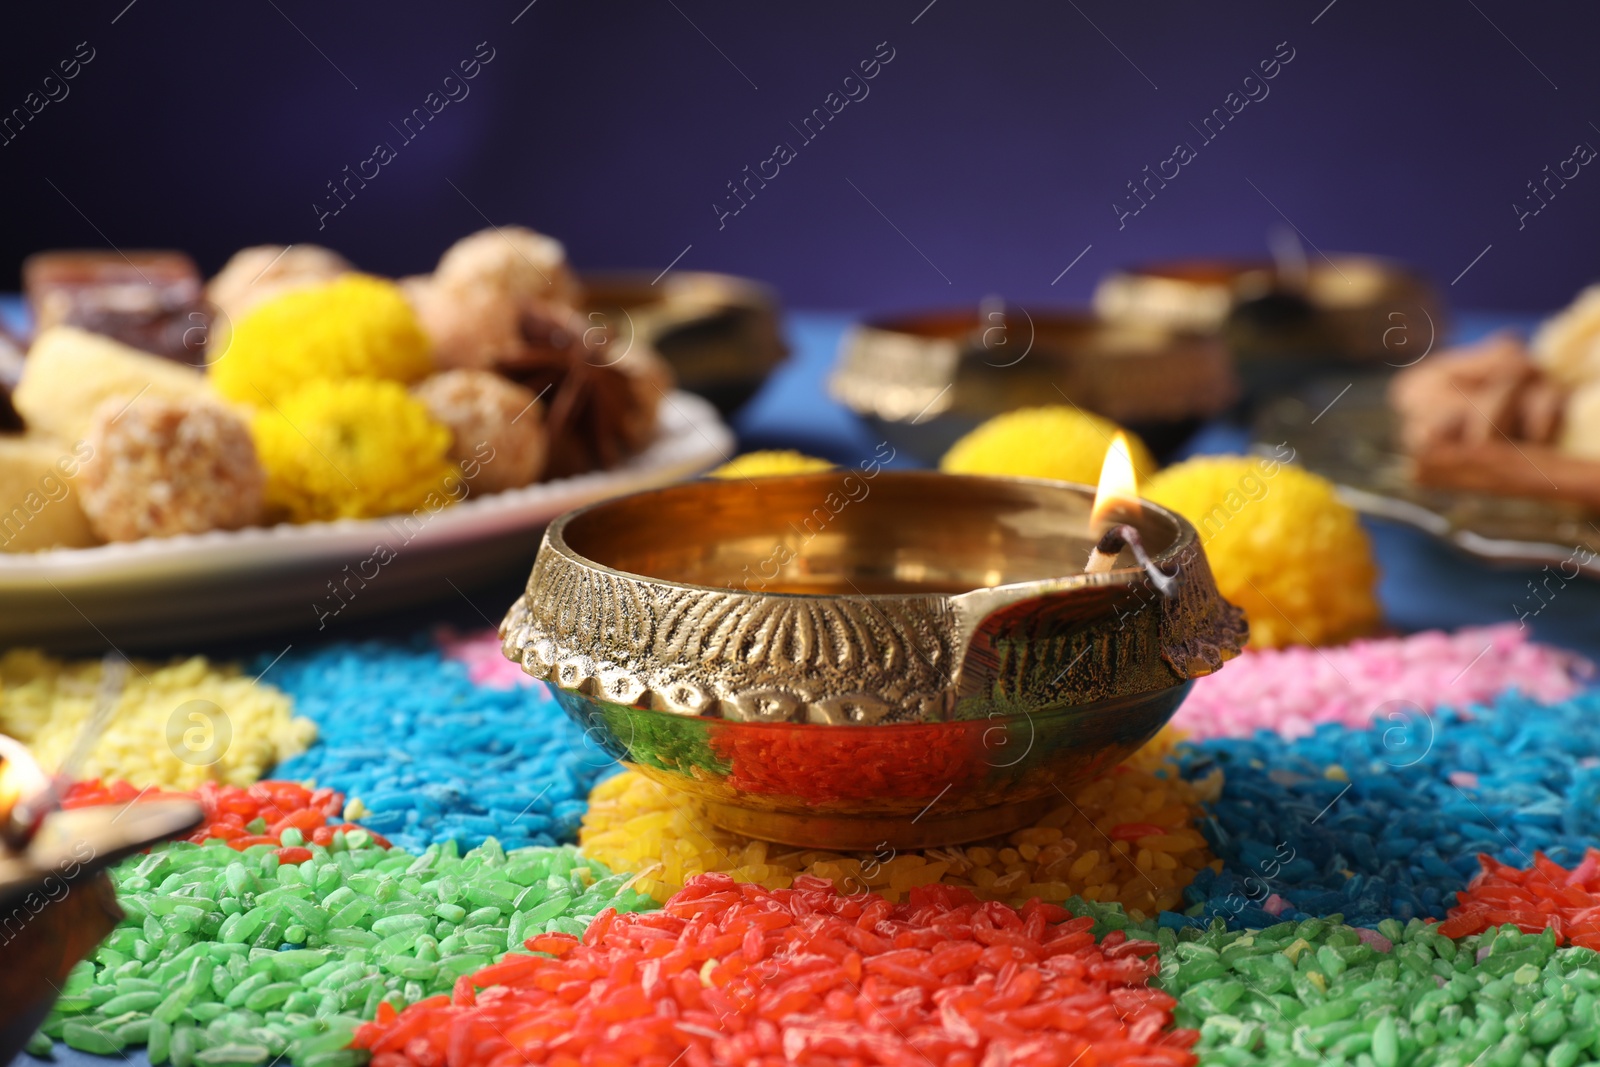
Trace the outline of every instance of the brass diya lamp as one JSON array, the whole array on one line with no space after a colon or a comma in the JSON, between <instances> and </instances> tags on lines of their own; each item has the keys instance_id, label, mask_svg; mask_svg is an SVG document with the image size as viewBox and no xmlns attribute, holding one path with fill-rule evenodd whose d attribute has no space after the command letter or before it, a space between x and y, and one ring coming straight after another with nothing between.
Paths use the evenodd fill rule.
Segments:
<instances>
[{"instance_id":1,"label":"brass diya lamp","mask_svg":"<svg viewBox=\"0 0 1600 1067\"><path fill-rule=\"evenodd\" d=\"M92 951L122 917L106 868L131 853L195 828L204 816L200 804L187 800L153 800L120 807L90 807L66 811L54 810L56 785L40 769L22 744L0 735L0 1063L8 1063L20 1052L55 1002L72 968Z\"/></svg>"},{"instance_id":2,"label":"brass diya lamp","mask_svg":"<svg viewBox=\"0 0 1600 1067\"><path fill-rule=\"evenodd\" d=\"M744 405L788 354L782 336L777 296L770 288L752 280L713 272L671 271L659 279L650 273L609 272L584 274L581 280L589 323L605 322L613 331L612 350L626 351L635 340L651 346L671 367L680 386L711 401L726 418Z\"/></svg>"},{"instance_id":3,"label":"brass diya lamp","mask_svg":"<svg viewBox=\"0 0 1600 1067\"><path fill-rule=\"evenodd\" d=\"M957 439L993 416L1025 406L1069 402L1135 430L1159 455L1184 442L1201 422L1230 408L1239 394L1232 359L1225 345L1213 334L1158 322L1112 321L1069 309L1029 308L992 298L978 306L890 316L861 322L844 335L829 385L831 395L868 422L876 433L928 464L935 464Z\"/></svg>"},{"instance_id":4,"label":"brass diya lamp","mask_svg":"<svg viewBox=\"0 0 1600 1067\"><path fill-rule=\"evenodd\" d=\"M1280 243L1276 260L1177 260L1132 267L1110 273L1098 283L1093 299L1095 310L1105 321L1186 330L1222 338L1237 356L1243 381L1256 393L1281 391L1313 374L1356 366L1405 366L1421 358L1444 336L1445 318L1442 298L1423 276L1403 264L1375 256L1334 253L1329 256L1307 256L1291 238L1287 249Z\"/></svg>"},{"instance_id":5,"label":"brass diya lamp","mask_svg":"<svg viewBox=\"0 0 1600 1067\"><path fill-rule=\"evenodd\" d=\"M614 757L664 786L698 797L719 826L764 840L842 850L929 847L985 838L1027 825L1061 802L1064 791L1108 771L1151 738L1178 708L1194 677L1214 671L1240 650L1247 634L1241 611L1219 596L1194 527L1179 515L1133 496L1131 464L1115 449L1123 488L1102 491L1080 484L866 468L781 477L695 481L603 502L569 513L548 527L528 583L500 626L505 654L552 688L562 708Z\"/></svg>"}]
</instances>

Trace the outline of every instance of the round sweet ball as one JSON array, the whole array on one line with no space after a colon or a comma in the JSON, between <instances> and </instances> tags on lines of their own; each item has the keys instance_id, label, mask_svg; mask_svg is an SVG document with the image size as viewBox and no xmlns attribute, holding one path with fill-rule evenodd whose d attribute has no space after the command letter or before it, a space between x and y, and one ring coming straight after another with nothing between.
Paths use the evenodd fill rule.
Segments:
<instances>
[{"instance_id":1,"label":"round sweet ball","mask_svg":"<svg viewBox=\"0 0 1600 1067\"><path fill-rule=\"evenodd\" d=\"M465 497L460 477L447 459L451 435L399 382L369 378L350 378L341 380L315 379L268 408L257 409L250 427L267 476L266 503L269 516L299 522L378 517L403 512L435 512Z\"/></svg>"},{"instance_id":2,"label":"round sweet ball","mask_svg":"<svg viewBox=\"0 0 1600 1067\"><path fill-rule=\"evenodd\" d=\"M358 378L415 382L432 370L431 343L398 285L380 278L351 272L332 281L294 289L260 305L235 323L227 349L214 355L208 370L214 388L229 400L254 407L267 407L315 380L337 381Z\"/></svg>"},{"instance_id":3,"label":"round sweet ball","mask_svg":"<svg viewBox=\"0 0 1600 1067\"><path fill-rule=\"evenodd\" d=\"M578 282L566 264L564 250L558 241L519 226L481 231L460 240L446 252L431 275L403 279L402 287L434 345L436 363L442 368L463 367L485 369L517 356L527 344L523 328L524 315L533 314L542 318L569 319L581 297ZM576 328L580 334L587 324L580 319Z\"/></svg>"},{"instance_id":4,"label":"round sweet ball","mask_svg":"<svg viewBox=\"0 0 1600 1067\"><path fill-rule=\"evenodd\" d=\"M828 460L809 456L795 450L762 450L743 454L709 472L708 477L729 480L761 476L813 473L835 469L835 465Z\"/></svg>"},{"instance_id":5,"label":"round sweet ball","mask_svg":"<svg viewBox=\"0 0 1600 1067\"><path fill-rule=\"evenodd\" d=\"M425 406L432 417L451 431L453 439L448 458L457 465L474 495L519 488L537 480L545 466L548 445L543 406L536 393L492 372L472 369L455 369L433 375L414 388L413 395Z\"/></svg>"},{"instance_id":6,"label":"round sweet ball","mask_svg":"<svg viewBox=\"0 0 1600 1067\"><path fill-rule=\"evenodd\" d=\"M147 395L130 401L127 397L108 398L94 411L86 440L94 452L78 477L82 506L95 532L107 541L121 541L248 526L260 520L263 501L264 475L247 425L237 414L211 399L169 398Z\"/></svg>"},{"instance_id":7,"label":"round sweet ball","mask_svg":"<svg viewBox=\"0 0 1600 1067\"><path fill-rule=\"evenodd\" d=\"M1059 480L1096 485L1099 479L1102 463L1115 433L1122 429L1115 422L1066 404L1017 409L991 418L957 441L941 459L940 470L948 473L998 475ZM1156 471L1156 463L1141 438L1127 432L1130 458L1141 484Z\"/></svg>"},{"instance_id":8,"label":"round sweet ball","mask_svg":"<svg viewBox=\"0 0 1600 1067\"><path fill-rule=\"evenodd\" d=\"M400 284L418 319L432 344L435 363L440 369L459 368L486 369L516 356L527 344L520 330L519 306L510 296L490 286L449 287L430 275L404 278Z\"/></svg>"},{"instance_id":9,"label":"round sweet ball","mask_svg":"<svg viewBox=\"0 0 1600 1067\"><path fill-rule=\"evenodd\" d=\"M1251 647L1334 644L1370 633L1380 622L1381 610L1376 593L1378 574L1367 536L1355 511L1339 499L1334 484L1297 466L1262 456L1210 456L1191 459L1162 471L1148 485L1143 495L1183 515L1196 527L1220 593L1247 613Z\"/></svg>"},{"instance_id":10,"label":"round sweet ball","mask_svg":"<svg viewBox=\"0 0 1600 1067\"><path fill-rule=\"evenodd\" d=\"M331 280L354 269L348 261L332 250L312 244L298 244L289 246L263 245L243 249L233 255L218 274L207 283L205 294L207 300L231 318L239 318L261 303L291 289Z\"/></svg>"},{"instance_id":11,"label":"round sweet ball","mask_svg":"<svg viewBox=\"0 0 1600 1067\"><path fill-rule=\"evenodd\" d=\"M581 303L580 285L567 264L564 246L555 239L524 227L510 226L482 230L459 240L444 253L434 270L434 281L448 288L484 287L502 293L519 305L535 300L571 307Z\"/></svg>"}]
</instances>

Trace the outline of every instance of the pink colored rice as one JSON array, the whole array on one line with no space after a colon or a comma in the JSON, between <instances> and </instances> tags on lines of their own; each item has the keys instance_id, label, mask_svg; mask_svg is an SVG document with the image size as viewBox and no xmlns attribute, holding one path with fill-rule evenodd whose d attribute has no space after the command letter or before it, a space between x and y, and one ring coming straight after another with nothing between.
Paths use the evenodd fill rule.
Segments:
<instances>
[{"instance_id":1,"label":"pink colored rice","mask_svg":"<svg viewBox=\"0 0 1600 1067\"><path fill-rule=\"evenodd\" d=\"M1541 702L1556 702L1575 694L1594 673L1594 665L1579 655L1529 641L1523 628L1511 623L1490 627L1462 629L1453 633L1429 631L1405 637L1366 640L1331 648L1292 647L1276 650L1247 651L1210 676L1199 678L1172 723L1190 737L1247 736L1259 729L1273 730L1291 738L1309 735L1323 722L1363 728L1376 717L1412 704L1427 710L1489 703L1501 694L1515 689Z\"/></svg>"},{"instance_id":2,"label":"pink colored rice","mask_svg":"<svg viewBox=\"0 0 1600 1067\"><path fill-rule=\"evenodd\" d=\"M440 627L435 633L435 637L445 658L461 662L466 666L470 680L475 684L489 688L506 689L533 684L534 680L504 656L498 635L493 630L484 630L462 635L447 627Z\"/></svg>"}]
</instances>

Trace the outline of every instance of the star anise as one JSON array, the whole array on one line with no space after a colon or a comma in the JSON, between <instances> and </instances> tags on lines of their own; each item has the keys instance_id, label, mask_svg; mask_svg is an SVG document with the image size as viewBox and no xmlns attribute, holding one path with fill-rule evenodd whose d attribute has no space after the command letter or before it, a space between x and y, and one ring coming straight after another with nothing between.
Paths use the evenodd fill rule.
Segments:
<instances>
[{"instance_id":1,"label":"star anise","mask_svg":"<svg viewBox=\"0 0 1600 1067\"><path fill-rule=\"evenodd\" d=\"M552 308L545 311L523 311L519 325L525 345L520 353L497 362L493 369L544 397L550 445L545 477L557 478L615 466L632 451L628 425L639 418L639 402L628 374L608 365L586 341L581 319L575 321L568 313Z\"/></svg>"}]
</instances>

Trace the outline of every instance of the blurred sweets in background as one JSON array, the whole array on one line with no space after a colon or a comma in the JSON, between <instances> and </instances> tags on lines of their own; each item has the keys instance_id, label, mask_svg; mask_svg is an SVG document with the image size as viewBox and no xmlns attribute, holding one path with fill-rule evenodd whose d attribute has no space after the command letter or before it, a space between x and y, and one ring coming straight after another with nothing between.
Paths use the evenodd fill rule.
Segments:
<instances>
[{"instance_id":1,"label":"blurred sweets in background","mask_svg":"<svg viewBox=\"0 0 1600 1067\"><path fill-rule=\"evenodd\" d=\"M1369 540L1354 510L1338 499L1336 487L1326 479L1271 457L1216 456L1195 458L1164 470L1148 483L1147 497L1173 509L1195 524L1223 597L1244 608L1250 625L1250 647L1336 644L1373 632L1382 618L1376 595L1377 572Z\"/></svg>"},{"instance_id":2,"label":"blurred sweets in background","mask_svg":"<svg viewBox=\"0 0 1600 1067\"><path fill-rule=\"evenodd\" d=\"M215 313L203 298L197 265L186 254L172 251L40 252L23 262L23 286L37 333L64 324L109 337L129 346L197 367L204 365L207 338Z\"/></svg>"},{"instance_id":3,"label":"blurred sweets in background","mask_svg":"<svg viewBox=\"0 0 1600 1067\"><path fill-rule=\"evenodd\" d=\"M262 523L374 517L426 507L434 511L466 498L615 466L646 447L655 435L659 405L674 379L644 338L630 336L624 351L610 350L611 328L580 315L581 292L559 241L511 226L470 236L446 251L434 273L397 282L358 273L337 253L315 246L259 246L240 251L203 290L193 263L179 253L131 253L129 263L97 253L49 253L31 258L24 273L38 333L15 378L15 412L0 428L0 489L7 489L0 546L12 552L229 529Z\"/></svg>"},{"instance_id":4,"label":"blurred sweets in background","mask_svg":"<svg viewBox=\"0 0 1600 1067\"><path fill-rule=\"evenodd\" d=\"M217 322L221 330L214 339L218 351L226 351L228 323L244 318L250 310L291 290L330 281L355 269L346 259L331 250L314 245L304 244L288 246L264 245L244 249L234 254L219 272L205 285L205 297L220 314Z\"/></svg>"},{"instance_id":5,"label":"blurred sweets in background","mask_svg":"<svg viewBox=\"0 0 1600 1067\"><path fill-rule=\"evenodd\" d=\"M1412 475L1419 484L1575 502L1591 509L1600 508L1600 285L1582 291L1567 308L1543 322L1527 345L1512 333L1497 334L1477 344L1445 352L1401 371L1389 386L1388 397L1396 418L1399 443L1410 458Z\"/></svg>"},{"instance_id":6,"label":"blurred sweets in background","mask_svg":"<svg viewBox=\"0 0 1600 1067\"><path fill-rule=\"evenodd\" d=\"M466 497L469 483L447 460L453 438L449 430L431 418L425 405L411 396L398 382L354 377L346 380L314 379L270 407L256 410L250 427L267 474L266 498L273 516L297 522L370 517L426 509L432 512Z\"/></svg>"},{"instance_id":7,"label":"blurred sweets in background","mask_svg":"<svg viewBox=\"0 0 1600 1067\"><path fill-rule=\"evenodd\" d=\"M709 472L708 477L731 479L771 475L808 473L833 469L834 465L826 460L808 456L794 450L769 450L745 453Z\"/></svg>"},{"instance_id":8,"label":"blurred sweets in background","mask_svg":"<svg viewBox=\"0 0 1600 1067\"><path fill-rule=\"evenodd\" d=\"M1055 405L1019 409L990 419L957 441L940 461L940 469L949 473L1024 476L1096 484L1111 440L1121 428L1109 420L1067 405ZM1136 478L1143 482L1155 472L1157 464L1139 436L1128 433L1129 451Z\"/></svg>"}]
</instances>

